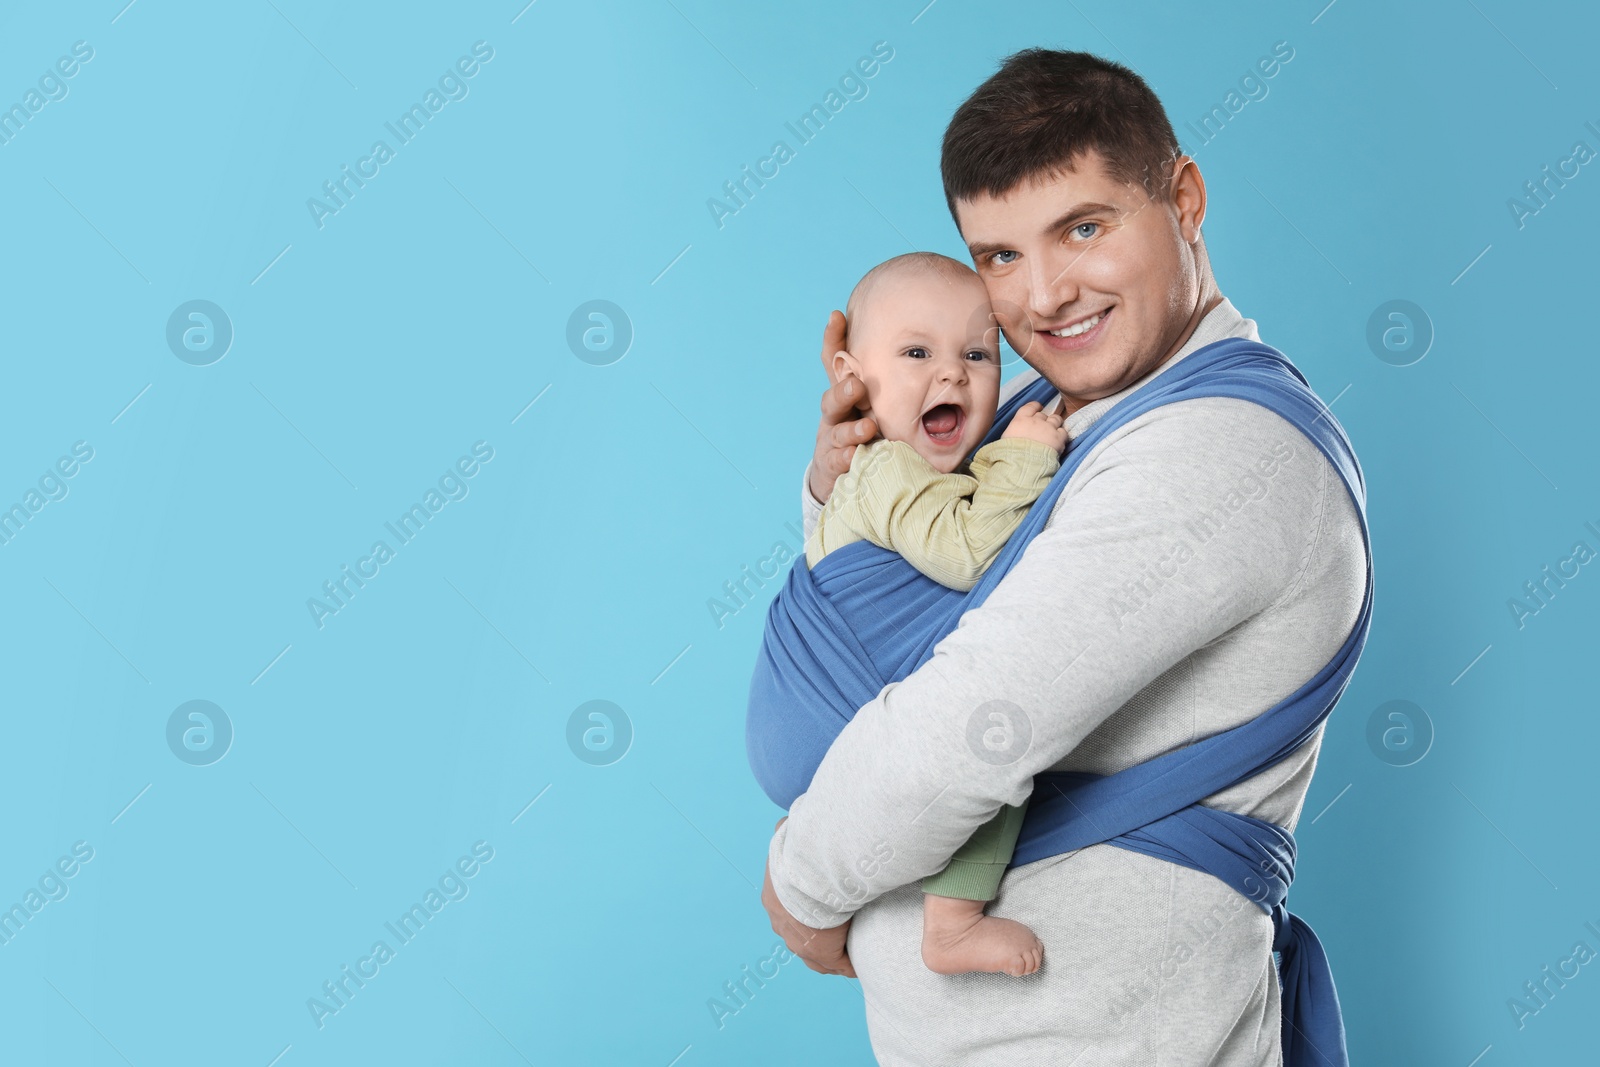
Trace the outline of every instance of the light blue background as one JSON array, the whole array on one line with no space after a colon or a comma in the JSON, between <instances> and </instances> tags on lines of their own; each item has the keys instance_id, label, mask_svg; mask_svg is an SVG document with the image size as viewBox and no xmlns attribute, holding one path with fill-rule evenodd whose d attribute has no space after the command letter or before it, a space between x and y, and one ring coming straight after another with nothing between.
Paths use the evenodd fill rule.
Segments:
<instances>
[{"instance_id":1,"label":"light blue background","mask_svg":"<svg viewBox=\"0 0 1600 1067\"><path fill-rule=\"evenodd\" d=\"M1301 367L1352 435L1367 474L1378 587L1364 659L1330 724L1302 823L1294 904L1332 955L1355 1063L1546 1064L1591 1055L1600 970L1588 966L1519 1031L1506 1002L1600 923L1600 872L1593 847L1597 577L1586 567L1520 630L1506 602L1600 523L1593 301L1600 167L1587 166L1519 230L1506 202L1600 123L1599 19L1573 2L1529 9L1503 0L1388 6L1360 0L1215 5L820 3L780 10L693 0L341 6L282 0L215 5L112 1L8 9L0 18L0 104L10 104L80 39L95 55L0 151L5 417L0 423L0 506L10 506L80 439L95 456L0 552L5 629L2 906L18 900L78 840L95 855L0 951L0 1060L80 1064L871 1064L857 984L788 965L720 1029L706 1003L774 944L757 896L774 810L744 765L743 700L773 583L719 628L707 602L792 533L823 380L815 355L823 320L867 266L913 246L961 254L938 184L938 141L953 107L1011 51L1033 45L1089 49L1133 65L1152 81L1208 181L1207 243L1222 291ZM495 858L321 1030L306 1005L478 840ZM720 229L705 204L881 40L895 53L856 99ZM479 440L495 458L320 630L305 605ZM305 204L481 39L495 54L440 113L319 230ZM1437 335L1420 363L1393 367L1367 347L1367 317L1391 298L1421 304ZM221 705L237 733L220 763L191 767L166 746L167 717L194 698ZM166 347L168 315L194 298L224 307L236 336L221 362L193 367ZM595 367L567 347L568 315L592 298L622 306L636 334L623 359ZM589 766L566 743L568 716L595 698L623 707L636 735L619 763ZM1395 698L1423 707L1436 735L1420 763L1389 766L1367 745L1368 717ZM1185 131L1281 40L1295 56L1210 144Z\"/></svg>"}]
</instances>

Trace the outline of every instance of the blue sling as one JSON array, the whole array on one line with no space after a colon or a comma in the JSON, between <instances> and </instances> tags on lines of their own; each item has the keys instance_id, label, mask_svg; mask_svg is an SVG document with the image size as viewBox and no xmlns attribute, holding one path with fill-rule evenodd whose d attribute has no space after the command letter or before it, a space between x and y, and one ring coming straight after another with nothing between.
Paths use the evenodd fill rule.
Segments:
<instances>
[{"instance_id":1,"label":"blue sling","mask_svg":"<svg viewBox=\"0 0 1600 1067\"><path fill-rule=\"evenodd\" d=\"M1197 349L1116 405L1070 445L1060 470L976 586L963 594L918 573L902 556L865 541L852 542L824 557L813 570L799 556L767 614L766 630L750 689L746 729L747 755L757 781L774 802L786 809L806 790L829 745L860 707L927 661L964 612L982 603L1043 526L1067 481L1096 444L1122 425L1159 405L1210 396L1242 398L1275 412L1314 442L1341 476L1360 516L1367 566L1366 591L1357 621L1337 654L1296 692L1249 722L1108 776L1050 771L1037 775L1011 867L1103 842L1213 874L1272 916L1282 1004L1282 1045L1285 1067L1349 1066L1339 1002L1326 955L1311 928L1287 910L1285 900L1295 869L1294 835L1274 823L1201 805L1198 801L1274 765L1312 737L1342 694L1365 644L1371 616L1373 582L1362 473L1346 434L1287 357L1262 343L1232 337ZM1057 391L1041 376L1004 404L983 444L996 439L1020 406L1034 399L1047 404Z\"/></svg>"}]
</instances>

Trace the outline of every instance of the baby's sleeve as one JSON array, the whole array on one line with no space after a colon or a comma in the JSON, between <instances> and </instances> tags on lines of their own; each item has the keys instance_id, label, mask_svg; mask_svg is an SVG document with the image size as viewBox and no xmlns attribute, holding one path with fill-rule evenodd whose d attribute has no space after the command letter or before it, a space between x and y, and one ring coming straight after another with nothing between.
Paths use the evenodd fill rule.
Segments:
<instances>
[{"instance_id":1,"label":"baby's sleeve","mask_svg":"<svg viewBox=\"0 0 1600 1067\"><path fill-rule=\"evenodd\" d=\"M1001 438L977 450L969 474L939 472L906 442L887 441L848 483L841 477L828 506L845 490L838 519L848 524L858 536L902 555L921 572L948 587L963 591L973 588L1059 467L1059 455L1047 445L1031 440Z\"/></svg>"}]
</instances>

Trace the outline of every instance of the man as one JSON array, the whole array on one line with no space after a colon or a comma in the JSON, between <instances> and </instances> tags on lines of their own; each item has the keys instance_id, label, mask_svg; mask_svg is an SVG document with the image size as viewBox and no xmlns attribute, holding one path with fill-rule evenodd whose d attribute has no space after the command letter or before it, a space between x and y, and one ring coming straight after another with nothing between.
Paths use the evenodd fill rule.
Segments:
<instances>
[{"instance_id":1,"label":"man","mask_svg":"<svg viewBox=\"0 0 1600 1067\"><path fill-rule=\"evenodd\" d=\"M1367 577L1361 521L1341 479L1314 444L1274 412L1241 399L1210 397L1157 406L1114 432L1074 471L1044 528L987 600L967 612L922 667L861 707L773 837L763 898L776 930L814 971L860 977L874 1051L883 1065L1059 1063L1272 1065L1280 1061L1280 1004L1269 917L1214 876L1104 843L1020 866L1009 873L988 912L1028 924L1045 944L1044 968L1030 977L934 974L920 960L920 878L943 868L955 850L1002 806L1027 799L1034 774L1055 769L1109 774L1248 721L1295 691L1340 649L1360 613ZM1032 368L1004 385L1002 401L1042 375L1057 391L1074 439L1112 407L1197 349L1226 337L1259 337L1217 289L1201 234L1207 193L1195 161L1182 155L1159 101L1133 71L1087 54L1032 50L1013 56L956 111L945 136L941 163L948 204L1008 340ZM847 375L829 387L803 494L807 533L855 449L877 429L853 409L865 396L860 381ZM1321 729L1287 759L1203 801L1294 829L1320 749ZM1024 755L1004 767L974 757L966 733L974 710L999 700L1016 709L1029 736ZM843 320L835 311L824 334L823 363L845 344Z\"/></svg>"}]
</instances>

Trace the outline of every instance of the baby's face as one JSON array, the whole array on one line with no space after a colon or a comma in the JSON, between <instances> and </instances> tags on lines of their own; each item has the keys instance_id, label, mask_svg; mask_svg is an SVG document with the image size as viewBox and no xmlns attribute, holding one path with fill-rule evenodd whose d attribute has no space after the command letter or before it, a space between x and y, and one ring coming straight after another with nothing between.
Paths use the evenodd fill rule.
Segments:
<instances>
[{"instance_id":1,"label":"baby's face","mask_svg":"<svg viewBox=\"0 0 1600 1067\"><path fill-rule=\"evenodd\" d=\"M996 412L1000 381L998 330L991 324L986 290L979 278L949 278L931 271L909 270L892 273L874 282L857 316L861 328L852 323L847 341L868 394L869 411L884 438L907 442L935 468L947 474L954 470L990 429Z\"/></svg>"}]
</instances>

